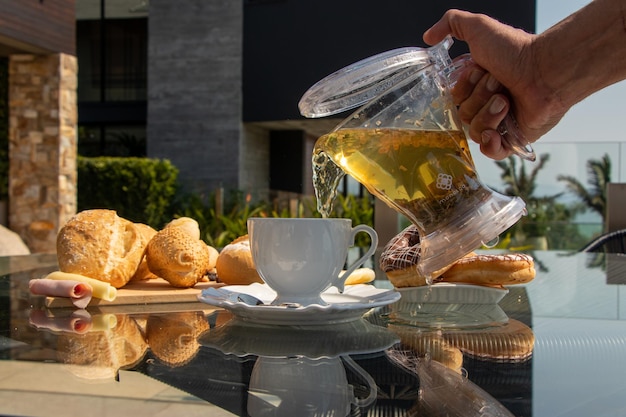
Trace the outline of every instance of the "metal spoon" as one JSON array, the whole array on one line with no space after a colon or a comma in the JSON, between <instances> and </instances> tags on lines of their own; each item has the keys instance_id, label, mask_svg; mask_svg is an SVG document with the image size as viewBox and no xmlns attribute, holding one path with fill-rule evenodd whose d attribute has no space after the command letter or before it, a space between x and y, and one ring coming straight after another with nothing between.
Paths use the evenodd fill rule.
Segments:
<instances>
[{"instance_id":1,"label":"metal spoon","mask_svg":"<svg viewBox=\"0 0 626 417\"><path fill-rule=\"evenodd\" d=\"M242 302L249 305L266 305L263 301L251 295L243 293L227 291L219 288L208 288L202 291L206 295L218 298L227 300L233 302Z\"/></svg>"}]
</instances>

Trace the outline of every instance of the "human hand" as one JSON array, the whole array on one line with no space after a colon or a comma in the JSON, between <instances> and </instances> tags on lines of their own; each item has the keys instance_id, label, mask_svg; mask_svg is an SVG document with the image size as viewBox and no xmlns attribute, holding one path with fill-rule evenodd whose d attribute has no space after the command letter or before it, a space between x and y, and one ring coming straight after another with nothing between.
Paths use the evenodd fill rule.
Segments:
<instances>
[{"instance_id":1,"label":"human hand","mask_svg":"<svg viewBox=\"0 0 626 417\"><path fill-rule=\"evenodd\" d=\"M541 84L541 75L534 61L534 42L535 36L501 23L487 16L456 10L448 10L441 20L424 33L424 41L429 44L435 44L449 34L468 43L474 64L463 71L452 92L454 101L459 107L459 114L462 121L468 126L471 139L480 144L481 152L494 159L503 159L511 154L510 150L503 146L502 138L496 129L511 110L518 124L520 131L529 142L533 142L555 125L565 112L545 112L545 96L549 94L549 90Z\"/></svg>"}]
</instances>

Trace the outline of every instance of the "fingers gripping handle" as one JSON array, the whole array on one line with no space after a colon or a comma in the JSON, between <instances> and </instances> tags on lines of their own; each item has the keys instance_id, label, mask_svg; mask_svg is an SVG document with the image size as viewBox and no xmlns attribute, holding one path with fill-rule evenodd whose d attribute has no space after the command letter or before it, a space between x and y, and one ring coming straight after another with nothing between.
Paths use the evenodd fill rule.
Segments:
<instances>
[{"instance_id":1,"label":"fingers gripping handle","mask_svg":"<svg viewBox=\"0 0 626 417\"><path fill-rule=\"evenodd\" d=\"M536 161L536 155L531 145L521 131L510 109L504 120L499 125L497 129L502 138L502 145L513 154L532 162ZM465 54L455 59L449 68L444 69L451 89L454 86L463 70L473 62L469 54Z\"/></svg>"}]
</instances>

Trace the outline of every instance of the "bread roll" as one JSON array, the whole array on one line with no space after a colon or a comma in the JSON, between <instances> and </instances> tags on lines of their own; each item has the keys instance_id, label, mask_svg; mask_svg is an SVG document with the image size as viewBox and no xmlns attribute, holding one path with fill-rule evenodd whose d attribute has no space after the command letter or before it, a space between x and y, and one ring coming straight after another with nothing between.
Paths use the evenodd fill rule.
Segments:
<instances>
[{"instance_id":1,"label":"bread roll","mask_svg":"<svg viewBox=\"0 0 626 417\"><path fill-rule=\"evenodd\" d=\"M210 254L206 244L193 236L183 229L176 227L166 227L154 236L148 244L146 252L147 264L151 272L166 280L175 287L186 288L192 287L209 273Z\"/></svg>"},{"instance_id":2,"label":"bread roll","mask_svg":"<svg viewBox=\"0 0 626 417\"><path fill-rule=\"evenodd\" d=\"M216 268L217 260L219 255L219 251L215 248L213 246L207 245L207 246L209 253L209 271L212 273L216 273Z\"/></svg>"},{"instance_id":3,"label":"bread roll","mask_svg":"<svg viewBox=\"0 0 626 417\"><path fill-rule=\"evenodd\" d=\"M218 281L231 285L245 285L256 282L264 282L257 271L252 259L249 239L247 234L236 239L222 249L218 256L216 266Z\"/></svg>"},{"instance_id":4,"label":"bread roll","mask_svg":"<svg viewBox=\"0 0 626 417\"><path fill-rule=\"evenodd\" d=\"M186 232L195 240L200 240L200 230L198 222L194 219L187 217L180 217L169 222L164 228L172 227L176 227Z\"/></svg>"},{"instance_id":5,"label":"bread roll","mask_svg":"<svg viewBox=\"0 0 626 417\"><path fill-rule=\"evenodd\" d=\"M375 280L375 271L370 268L362 267L364 268L358 268L353 271L347 278L344 285L352 285L368 283ZM344 271L340 272L344 274Z\"/></svg>"},{"instance_id":6,"label":"bread roll","mask_svg":"<svg viewBox=\"0 0 626 417\"><path fill-rule=\"evenodd\" d=\"M144 251L144 255L135 273L131 279L131 281L138 281L159 278L149 270L145 256L145 249ZM155 229L148 225L140 223L135 223L135 225L141 234L142 234L145 241L148 242L155 236L157 232ZM146 247L147 249L147 242Z\"/></svg>"},{"instance_id":7,"label":"bread roll","mask_svg":"<svg viewBox=\"0 0 626 417\"><path fill-rule=\"evenodd\" d=\"M58 234L56 243L59 268L62 272L75 273L106 282L117 288L121 288L129 281L136 271L141 261L147 242L134 223L120 217L113 210L99 209L82 211L69 220L61 229Z\"/></svg>"}]
</instances>

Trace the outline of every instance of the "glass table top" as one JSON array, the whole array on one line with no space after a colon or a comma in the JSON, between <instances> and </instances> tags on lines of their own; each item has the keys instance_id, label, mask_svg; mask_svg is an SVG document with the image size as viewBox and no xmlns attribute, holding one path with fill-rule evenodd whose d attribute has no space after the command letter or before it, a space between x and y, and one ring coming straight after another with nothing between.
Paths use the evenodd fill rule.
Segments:
<instances>
[{"instance_id":1,"label":"glass table top","mask_svg":"<svg viewBox=\"0 0 626 417\"><path fill-rule=\"evenodd\" d=\"M55 255L46 255L0 258L0 415L74 415L101 410L103 415L299 416L626 416L626 255L538 251L533 253L537 275L531 283L507 287L508 291L487 290L486 298L476 298L474 290L458 287L424 302L423 289L403 291L401 301L367 310L362 317L338 323L307 325L270 325L241 320L227 310L198 302L89 307L85 310L45 307L44 297L29 294L28 282L56 269ZM389 282L381 278L372 284L380 288L392 288Z\"/></svg>"}]
</instances>

